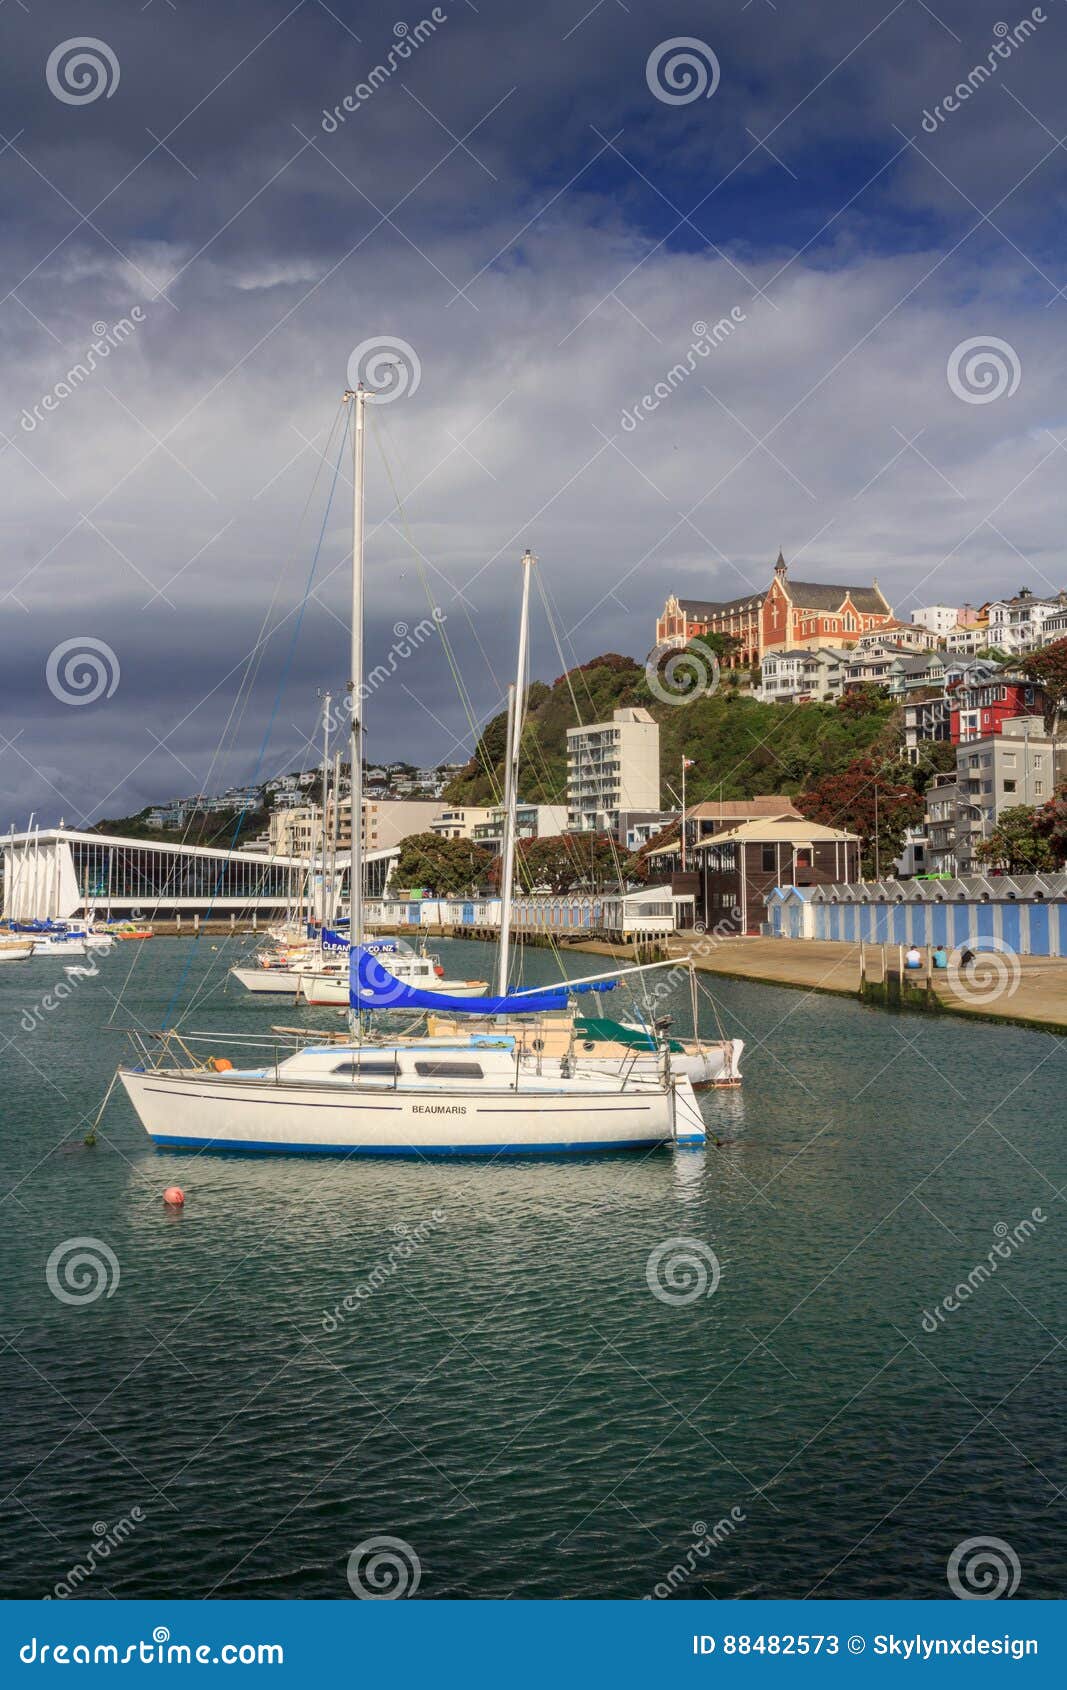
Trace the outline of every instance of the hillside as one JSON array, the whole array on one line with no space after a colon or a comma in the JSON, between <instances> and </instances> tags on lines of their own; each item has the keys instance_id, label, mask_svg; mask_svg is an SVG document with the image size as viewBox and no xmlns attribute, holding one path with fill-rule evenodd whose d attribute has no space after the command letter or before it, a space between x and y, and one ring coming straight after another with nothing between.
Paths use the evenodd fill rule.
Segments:
<instances>
[{"instance_id":1,"label":"hillside","mask_svg":"<svg viewBox=\"0 0 1067 1690\"><path fill-rule=\"evenodd\" d=\"M898 712L886 699L863 700L852 710L829 704L794 707L762 703L740 693L725 678L715 694L677 703L664 702L650 692L643 667L630 659L610 653L570 672L569 678L584 723L609 720L615 707L638 705L648 710L660 725L661 776L678 790L681 756L694 759L686 779L689 803L708 798L746 798L768 793L797 794L822 776L842 770L856 757L874 747L892 757L899 741ZM566 675L549 686L539 682L531 685L522 760L521 796L528 801L563 802L566 783L566 728L577 724ZM499 793L507 716L500 714L487 725L474 758L446 790L445 797L453 803L490 804L497 800L484 764L493 769ZM670 795L663 790L664 807L671 807Z\"/></svg>"}]
</instances>

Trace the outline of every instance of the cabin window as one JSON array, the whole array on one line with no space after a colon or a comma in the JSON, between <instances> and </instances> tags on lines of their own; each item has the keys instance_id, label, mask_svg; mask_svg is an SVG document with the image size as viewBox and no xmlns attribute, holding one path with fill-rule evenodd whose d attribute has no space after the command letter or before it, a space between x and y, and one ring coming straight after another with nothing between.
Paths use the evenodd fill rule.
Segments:
<instances>
[{"instance_id":1,"label":"cabin window","mask_svg":"<svg viewBox=\"0 0 1067 1690\"><path fill-rule=\"evenodd\" d=\"M475 1062L424 1060L415 1060L415 1072L420 1077L463 1079L479 1080L484 1077L481 1065Z\"/></svg>"},{"instance_id":2,"label":"cabin window","mask_svg":"<svg viewBox=\"0 0 1067 1690\"><path fill-rule=\"evenodd\" d=\"M765 871L774 872L777 866L776 859L776 847L772 844L764 844L762 847L762 869Z\"/></svg>"},{"instance_id":3,"label":"cabin window","mask_svg":"<svg viewBox=\"0 0 1067 1690\"><path fill-rule=\"evenodd\" d=\"M398 1069L395 1061L386 1061L362 1060L358 1062L348 1061L335 1065L331 1072L336 1075L383 1077L393 1078L397 1075Z\"/></svg>"}]
</instances>

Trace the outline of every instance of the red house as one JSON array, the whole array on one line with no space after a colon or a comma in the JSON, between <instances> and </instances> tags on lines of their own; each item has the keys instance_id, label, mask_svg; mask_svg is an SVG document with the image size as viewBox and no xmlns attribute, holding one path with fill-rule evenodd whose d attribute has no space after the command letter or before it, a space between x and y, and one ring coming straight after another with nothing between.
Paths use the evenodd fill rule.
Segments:
<instances>
[{"instance_id":1,"label":"red house","mask_svg":"<svg viewBox=\"0 0 1067 1690\"><path fill-rule=\"evenodd\" d=\"M950 731L952 744L956 745L1001 734L1004 721L1016 717L1043 713L1046 707L1046 695L1042 686L1024 680L998 677L961 684L950 692Z\"/></svg>"}]
</instances>

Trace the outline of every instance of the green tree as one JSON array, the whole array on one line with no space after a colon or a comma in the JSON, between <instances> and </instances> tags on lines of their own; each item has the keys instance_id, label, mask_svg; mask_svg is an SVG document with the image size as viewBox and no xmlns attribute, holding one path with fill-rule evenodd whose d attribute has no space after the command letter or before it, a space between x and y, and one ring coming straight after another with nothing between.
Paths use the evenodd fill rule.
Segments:
<instances>
[{"instance_id":1,"label":"green tree","mask_svg":"<svg viewBox=\"0 0 1067 1690\"><path fill-rule=\"evenodd\" d=\"M1003 810L991 834L976 847L975 856L983 862L1012 874L1052 871L1058 867L1058 859L1049 836L1043 830L1040 810L1025 806L1016 806Z\"/></svg>"},{"instance_id":2,"label":"green tree","mask_svg":"<svg viewBox=\"0 0 1067 1690\"><path fill-rule=\"evenodd\" d=\"M1067 699L1067 639L1061 639L1030 655L1025 659L1022 666L1023 672L1028 678L1037 682L1045 689L1049 706L1048 716L1050 728L1054 735L1058 731L1060 716Z\"/></svg>"},{"instance_id":3,"label":"green tree","mask_svg":"<svg viewBox=\"0 0 1067 1690\"><path fill-rule=\"evenodd\" d=\"M487 882L493 859L491 853L469 840L443 838L430 831L410 836L400 843L399 856L392 877L392 884L401 887L421 888L439 897L460 896Z\"/></svg>"},{"instance_id":4,"label":"green tree","mask_svg":"<svg viewBox=\"0 0 1067 1690\"><path fill-rule=\"evenodd\" d=\"M522 840L519 844L515 883L522 888L546 887L555 893L579 889L599 889L618 880L617 849L608 835L580 833ZM498 858L492 877L495 883L499 883L500 863Z\"/></svg>"},{"instance_id":5,"label":"green tree","mask_svg":"<svg viewBox=\"0 0 1067 1690\"><path fill-rule=\"evenodd\" d=\"M873 873L876 867L885 875L902 848L905 831L923 819L925 801L912 785L895 778L897 769L865 757L857 759L839 773L827 774L795 799L798 809L808 819L855 833L860 837L864 873Z\"/></svg>"}]
</instances>

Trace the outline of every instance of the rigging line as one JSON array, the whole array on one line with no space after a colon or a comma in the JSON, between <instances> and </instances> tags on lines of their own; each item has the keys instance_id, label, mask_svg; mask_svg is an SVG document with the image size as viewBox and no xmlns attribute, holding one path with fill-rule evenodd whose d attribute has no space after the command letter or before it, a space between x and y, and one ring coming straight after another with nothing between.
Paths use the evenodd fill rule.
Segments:
<instances>
[{"instance_id":1,"label":"rigging line","mask_svg":"<svg viewBox=\"0 0 1067 1690\"><path fill-rule=\"evenodd\" d=\"M214 770L244 691L244 702L234 728L235 735L245 712L251 693L251 684L244 685L250 675L253 681L264 658L267 642L265 631L276 607L288 564L295 554L298 537L306 519L344 406L339 402L332 420L324 452L321 456L294 533L292 551L279 573L270 602L265 610L244 676L240 682L205 778L207 784L213 779ZM181 847L190 843L189 833L197 826L197 837L202 842L207 828L207 816L202 815L197 825L195 809L184 827L179 840ZM135 947L135 954L107 1024L112 1023L140 958L140 947ZM153 915L157 916L161 901L173 878L172 874L157 892ZM176 855L174 874L178 872L180 860Z\"/></svg>"},{"instance_id":2,"label":"rigging line","mask_svg":"<svg viewBox=\"0 0 1067 1690\"><path fill-rule=\"evenodd\" d=\"M553 609L542 580L538 577L538 588L551 635L564 670L564 675L577 722L581 725L582 719L567 662L562 646ZM624 899L622 866L614 836L609 835L611 854L620 891L620 898ZM651 1014L652 1006L648 986L644 976L640 975L639 980L646 1011ZM595 706L585 673L577 666L591 709L595 713Z\"/></svg>"},{"instance_id":3,"label":"rigging line","mask_svg":"<svg viewBox=\"0 0 1067 1690\"><path fill-rule=\"evenodd\" d=\"M469 692L464 682L442 619L434 618L449 668L474 745L474 756L480 757L496 803L500 802L501 795L496 783L495 773L483 749L476 715ZM424 590L431 613L440 608L435 603L421 553L412 538L405 508L385 452L381 429L373 429L374 439L393 494L395 505L400 518L404 538L414 558L416 571ZM470 622L469 609L466 613Z\"/></svg>"},{"instance_id":4,"label":"rigging line","mask_svg":"<svg viewBox=\"0 0 1067 1690\"><path fill-rule=\"evenodd\" d=\"M299 610L295 620L288 648L253 772L252 785L262 766L292 665L316 571L339 474L352 413L346 408L345 424L342 432L330 487ZM186 964L164 1013L163 1028L167 1028L172 1010L184 987L201 936L198 932L190 949ZM233 856L248 808L247 803L238 816L226 857L227 862ZM225 863L217 876L208 907L208 920L215 903L225 870ZM175 1020L175 1027L180 1023L180 1017Z\"/></svg>"}]
</instances>

